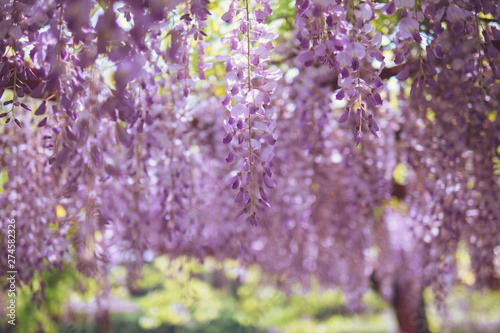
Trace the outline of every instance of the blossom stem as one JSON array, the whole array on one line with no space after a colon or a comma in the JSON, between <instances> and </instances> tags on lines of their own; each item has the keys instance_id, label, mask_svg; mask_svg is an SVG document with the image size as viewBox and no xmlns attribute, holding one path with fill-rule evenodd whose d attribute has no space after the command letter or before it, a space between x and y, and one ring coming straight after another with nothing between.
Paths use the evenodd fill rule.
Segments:
<instances>
[{"instance_id":1,"label":"blossom stem","mask_svg":"<svg viewBox=\"0 0 500 333\"><path fill-rule=\"evenodd\" d=\"M485 93L483 84L482 71L482 64L481 47L480 30L479 32L480 25L478 21L478 15L476 12L475 17L475 25L477 38L478 58L478 66L479 82L481 90L485 95Z\"/></svg>"},{"instance_id":2,"label":"blossom stem","mask_svg":"<svg viewBox=\"0 0 500 333\"><path fill-rule=\"evenodd\" d=\"M361 99L361 91L362 89L360 81L360 71L359 68L357 72L358 90L358 100L359 106L357 107L361 107L362 102ZM359 129L361 132L362 116L363 115L360 115L359 122Z\"/></svg>"},{"instance_id":3,"label":"blossom stem","mask_svg":"<svg viewBox=\"0 0 500 333\"><path fill-rule=\"evenodd\" d=\"M14 74L14 78L13 83L14 81L13 88L13 100L11 112L13 114L10 116L14 116L14 109L15 103L17 100L17 68L18 67L14 66L14 71L13 76ZM14 65L17 61L16 57L15 56L14 59Z\"/></svg>"},{"instance_id":4,"label":"blossom stem","mask_svg":"<svg viewBox=\"0 0 500 333\"><path fill-rule=\"evenodd\" d=\"M251 142L252 136L252 131L251 116L250 107L249 105L248 121L249 129L248 127L249 152L250 184L250 205L252 214L254 214L253 185L253 151ZM247 29L247 59L248 67L247 65L248 74L247 72L248 78L248 93L250 93L251 87L251 71L250 54L251 42L250 38L251 38L250 34L251 28L249 10L249 1L247 0L245 2L246 7Z\"/></svg>"}]
</instances>

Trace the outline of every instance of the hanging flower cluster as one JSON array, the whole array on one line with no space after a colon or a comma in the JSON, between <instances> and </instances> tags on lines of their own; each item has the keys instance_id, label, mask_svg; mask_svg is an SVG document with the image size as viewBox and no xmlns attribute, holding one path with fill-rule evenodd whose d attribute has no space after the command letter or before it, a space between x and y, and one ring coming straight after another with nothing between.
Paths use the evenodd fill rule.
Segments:
<instances>
[{"instance_id":1,"label":"hanging flower cluster","mask_svg":"<svg viewBox=\"0 0 500 333\"><path fill-rule=\"evenodd\" d=\"M335 1L310 2L306 1L297 1L296 33L300 44L301 52L297 58L303 66L308 67L314 64L328 64L330 68L334 68L338 73L336 84L340 88L335 96L338 101L347 98L347 104L344 112L338 121L342 123L348 121L350 112L356 109L355 142L360 144L363 131L363 124L366 124L374 136L378 137L379 128L373 116L373 112L367 112L364 100L370 109L383 104L380 94L384 89L385 85L380 77L381 72L385 66L385 58L380 50L382 36L380 32L374 33L374 26L370 23L376 16L374 3L368 2L352 8L349 2L342 4ZM378 69L371 70L359 65L377 60L380 64Z\"/></svg>"},{"instance_id":2,"label":"hanging flower cluster","mask_svg":"<svg viewBox=\"0 0 500 333\"><path fill-rule=\"evenodd\" d=\"M268 1L256 1L263 8L253 11L248 0L243 8L235 8L235 1L231 2L231 9L221 18L229 24L236 18L237 27L222 38L222 44L229 44L231 56L218 56L216 60L225 61L226 69L226 89L227 95L222 103L230 113L229 117L223 122L227 134L222 141L229 146L230 151L226 159L227 163L237 163L241 165L236 174L227 181L238 193L233 201L244 206L236 216L243 215L247 216L251 224L255 225L259 217L258 213L262 207L270 207L269 200L265 190L276 186L273 180L270 165L274 155L271 148L276 142L274 132L276 125L273 108L270 106L271 96L277 85L277 81L280 77L280 70L273 68L265 69L267 61L271 59L271 52L274 47L272 42L277 36L264 22L266 18L272 11ZM242 166L237 160L242 157Z\"/></svg>"}]
</instances>

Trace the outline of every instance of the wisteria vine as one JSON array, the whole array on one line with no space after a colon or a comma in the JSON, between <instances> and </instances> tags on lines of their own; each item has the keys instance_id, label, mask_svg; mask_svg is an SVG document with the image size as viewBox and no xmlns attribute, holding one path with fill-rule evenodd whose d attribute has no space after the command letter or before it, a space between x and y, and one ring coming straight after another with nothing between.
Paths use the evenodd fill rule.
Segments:
<instances>
[{"instance_id":1,"label":"wisteria vine","mask_svg":"<svg viewBox=\"0 0 500 333\"><path fill-rule=\"evenodd\" d=\"M273 68L265 69L264 66L271 56L271 52L274 48L272 42L277 36L263 22L272 11L268 1L256 1L264 9L250 12L249 0L245 0L245 7L237 8L234 0L231 4L230 10L222 16L225 22L232 23L236 15L237 27L222 38L223 44L229 44L231 56L218 56L218 60L225 61L226 69L226 89L227 95L222 103L230 112L230 116L223 122L227 134L222 141L231 148L226 160L230 164L235 162L236 156L243 155L243 166L227 181L232 188L239 190L233 202L244 205L236 216L248 215L249 222L255 226L259 217L256 213L264 206L270 207L269 200L264 188L274 188L276 185L272 179L272 172L270 166L274 154L271 148L276 142L273 133L276 126L273 109L270 105L272 94L277 85L277 81L280 77L279 69ZM232 144L233 139L238 143Z\"/></svg>"},{"instance_id":2,"label":"wisteria vine","mask_svg":"<svg viewBox=\"0 0 500 333\"><path fill-rule=\"evenodd\" d=\"M17 0L0 2L0 143L0 230L5 229L5 215L18 221L20 277L26 284L39 272L73 262L76 268L89 275L105 274L109 265L124 264L134 273L157 255L235 258L246 264L256 263L286 281L307 284L315 277L325 286L340 286L352 311L363 308L362 296L372 279L378 281L380 292L389 302L399 295L392 287L407 286L419 291L430 285L441 301L453 283L461 282L454 255L459 247L467 247L474 276L471 287L495 287L500 277L499 198L500 121L498 100L500 92L500 7L496 1L478 0L435 1L395 0L386 2L342 0L280 2L267 0L176 1Z\"/></svg>"}]
</instances>

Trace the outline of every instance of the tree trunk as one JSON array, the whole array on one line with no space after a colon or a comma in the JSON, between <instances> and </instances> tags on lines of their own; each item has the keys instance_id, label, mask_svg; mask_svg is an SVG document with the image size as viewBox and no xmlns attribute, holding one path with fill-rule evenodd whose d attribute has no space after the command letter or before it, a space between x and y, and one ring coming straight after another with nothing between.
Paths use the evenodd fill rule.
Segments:
<instances>
[{"instance_id":1,"label":"tree trunk","mask_svg":"<svg viewBox=\"0 0 500 333\"><path fill-rule=\"evenodd\" d=\"M418 293L413 292L412 283L408 281L402 281L398 280L395 285L393 306L394 306L400 330L401 333L429 333L428 324L425 309L425 303L423 297L423 292L422 288Z\"/></svg>"},{"instance_id":2,"label":"tree trunk","mask_svg":"<svg viewBox=\"0 0 500 333\"><path fill-rule=\"evenodd\" d=\"M99 328L100 332L101 333L109 333L111 332L110 321L109 310L104 308L101 310L99 310L96 316L96 322Z\"/></svg>"}]
</instances>

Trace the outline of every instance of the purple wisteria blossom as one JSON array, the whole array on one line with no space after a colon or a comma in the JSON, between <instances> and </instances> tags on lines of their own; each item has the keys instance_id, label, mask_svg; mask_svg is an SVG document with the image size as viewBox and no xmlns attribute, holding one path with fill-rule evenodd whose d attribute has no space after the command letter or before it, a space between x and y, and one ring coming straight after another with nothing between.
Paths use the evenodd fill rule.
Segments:
<instances>
[{"instance_id":1,"label":"purple wisteria blossom","mask_svg":"<svg viewBox=\"0 0 500 333\"><path fill-rule=\"evenodd\" d=\"M469 288L494 288L499 282L500 214L499 198L500 94L500 7L496 1L476 0L437 1L394 0L384 2L323 0L286 2L259 0L217 2L208 0L174 1L17 0L0 2L0 234L0 246L7 248L6 221L15 218L19 280L33 290L44 271L69 267L99 281L118 264L127 268L130 281L138 277L144 264L161 255L239 260L243 265L257 264L279 280L282 289L291 289L298 283L307 288L314 281L343 290L348 311L362 311L364 294L372 283L386 301L399 304L396 315L402 331L414 333L427 330L422 290L429 286L440 306L453 284L464 283L457 269L457 251L464 248L470 260ZM7 256L1 256L0 267L7 267ZM416 313L414 321L401 313Z\"/></svg>"}]
</instances>

